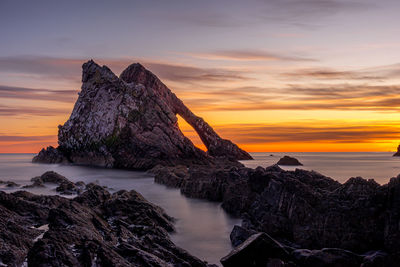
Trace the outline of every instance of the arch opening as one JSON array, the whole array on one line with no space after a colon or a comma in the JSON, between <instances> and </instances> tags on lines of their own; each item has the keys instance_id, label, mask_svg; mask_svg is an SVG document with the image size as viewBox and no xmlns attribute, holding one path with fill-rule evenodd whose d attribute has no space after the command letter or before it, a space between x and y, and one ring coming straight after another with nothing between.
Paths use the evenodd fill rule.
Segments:
<instances>
[{"instance_id":1,"label":"arch opening","mask_svg":"<svg viewBox=\"0 0 400 267\"><path fill-rule=\"evenodd\" d=\"M186 122L179 114L176 114L176 115L178 119L178 126L181 131L184 135L186 137L190 140L191 140L194 145L198 148L206 152L207 151L207 147L204 144L200 138L198 134L191 125Z\"/></svg>"}]
</instances>

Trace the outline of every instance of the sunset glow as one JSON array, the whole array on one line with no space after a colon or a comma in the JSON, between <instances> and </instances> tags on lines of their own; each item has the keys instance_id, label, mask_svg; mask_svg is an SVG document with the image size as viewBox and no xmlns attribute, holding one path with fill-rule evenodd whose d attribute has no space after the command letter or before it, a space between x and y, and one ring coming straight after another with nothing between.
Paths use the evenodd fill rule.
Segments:
<instances>
[{"instance_id":1,"label":"sunset glow","mask_svg":"<svg viewBox=\"0 0 400 267\"><path fill-rule=\"evenodd\" d=\"M99 1L93 6L88 2L70 2L66 5L48 1L48 11L35 8L35 3L29 3L22 8L11 1L1 1L0 6L0 48L0 153L34 153L49 145L57 146L57 127L68 119L80 89L81 65L92 57L96 62L109 66L117 76L130 63L139 62L154 73L197 115L204 118L222 137L231 140L249 152L276 151L394 151L400 141L400 31L398 24L399 2L395 1L264 1L255 0L252 5L239 1L229 2L231 13L226 13L227 2L202 1L188 5L182 1L161 2L156 6L148 2L122 1L119 6L107 1ZM180 119L181 130L198 146L205 149L197 135L189 125Z\"/></svg>"}]
</instances>

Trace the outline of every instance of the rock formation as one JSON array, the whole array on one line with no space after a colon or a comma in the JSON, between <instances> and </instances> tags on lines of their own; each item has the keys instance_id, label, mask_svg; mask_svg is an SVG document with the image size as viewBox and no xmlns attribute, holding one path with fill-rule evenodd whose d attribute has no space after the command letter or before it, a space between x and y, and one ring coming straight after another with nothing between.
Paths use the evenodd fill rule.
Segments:
<instances>
[{"instance_id":1,"label":"rock formation","mask_svg":"<svg viewBox=\"0 0 400 267\"><path fill-rule=\"evenodd\" d=\"M278 162L277 161L277 165L286 166L302 166L303 164L299 162L296 158L288 156L283 156L285 157L280 158Z\"/></svg>"},{"instance_id":2,"label":"rock formation","mask_svg":"<svg viewBox=\"0 0 400 267\"><path fill-rule=\"evenodd\" d=\"M220 157L234 160L251 159L250 155L228 140L223 139L201 118L193 114L156 76L139 64L133 64L123 71L119 79L107 66L101 67L92 61L83 64L82 89L69 119L63 126L59 126L58 141L59 145L57 149L50 147L40 152L33 160L34 162L57 163L68 161L73 163L122 168L141 169L148 169L158 164L169 165L180 163L207 163L214 158ZM181 115L198 133L208 150L207 154L195 147L191 141L182 134L177 123L177 114Z\"/></svg>"},{"instance_id":3,"label":"rock formation","mask_svg":"<svg viewBox=\"0 0 400 267\"><path fill-rule=\"evenodd\" d=\"M69 199L58 196L39 196L23 191L8 194L0 191L0 266L66 266L182 266L207 267L206 263L191 255L184 250L174 245L169 238L168 232L173 231L173 219L166 214L162 209L146 201L141 195L134 191L121 191L111 194L100 186L89 184L86 191L74 199ZM48 173L41 178L48 177L56 178L58 182L68 182L52 173Z\"/></svg>"},{"instance_id":4,"label":"rock formation","mask_svg":"<svg viewBox=\"0 0 400 267\"><path fill-rule=\"evenodd\" d=\"M394 156L400 156L400 144L397 149L397 152L392 155Z\"/></svg>"},{"instance_id":5,"label":"rock formation","mask_svg":"<svg viewBox=\"0 0 400 267\"><path fill-rule=\"evenodd\" d=\"M373 180L366 180L359 177L349 179L346 183L342 184L316 172L297 169L296 171L284 171L276 165L266 168L259 167L255 169L246 168L238 164L234 166L223 165L212 168L202 166L158 168L154 169L155 181L180 188L182 193L190 197L202 198L222 202L222 207L228 212L243 219L242 226L235 227L231 234L232 243L237 246L255 234L264 232L289 249L291 257L279 259L286 263L293 262L297 264L287 266L360 266L363 262L365 266L396 266L400 249L400 212L400 176L391 179L389 183L381 186ZM255 253L246 251L252 250L246 244L244 252L250 263ZM374 265L366 262L381 260L395 265ZM242 261L242 255L237 251L233 254ZM238 262L227 258L223 262ZM316 265L304 264L315 262ZM373 251L375 256L371 256Z\"/></svg>"}]
</instances>

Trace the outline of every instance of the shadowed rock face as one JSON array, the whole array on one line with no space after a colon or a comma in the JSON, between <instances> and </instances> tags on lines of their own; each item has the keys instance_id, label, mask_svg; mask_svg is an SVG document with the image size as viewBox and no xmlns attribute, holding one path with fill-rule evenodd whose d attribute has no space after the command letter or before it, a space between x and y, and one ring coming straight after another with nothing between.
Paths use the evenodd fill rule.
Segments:
<instances>
[{"instance_id":1,"label":"shadowed rock face","mask_svg":"<svg viewBox=\"0 0 400 267\"><path fill-rule=\"evenodd\" d=\"M41 196L22 191L8 194L0 190L0 266L86 266L160 266L205 267L209 265L178 247L170 239L168 233L174 230L173 219L164 212L161 208L150 203L135 191L119 191L113 194L98 185L88 184L85 192L73 199L69 199L58 196ZM73 183L57 173L45 173L40 178L45 181Z\"/></svg>"},{"instance_id":2,"label":"shadowed rock face","mask_svg":"<svg viewBox=\"0 0 400 267\"><path fill-rule=\"evenodd\" d=\"M193 127L208 150L208 154L215 157L225 157L237 160L247 160L252 158L247 152L242 150L235 144L228 140L221 138L213 129L210 125L201 118L192 113L176 95L171 92L156 76L139 64L132 64L121 74L120 78L129 83L139 83L144 85L148 88L152 88L156 91L160 93L162 97L166 100L167 104L172 110L174 114L178 114L189 124Z\"/></svg>"},{"instance_id":3,"label":"shadowed rock face","mask_svg":"<svg viewBox=\"0 0 400 267\"><path fill-rule=\"evenodd\" d=\"M126 69L119 78L105 66L101 67L93 61L83 64L82 89L69 119L63 126L59 126L58 142L59 146L56 150L52 149L43 150L32 161L50 163L67 161L75 163L111 167L139 169L148 169L158 164L167 165L200 163L205 164L209 163L213 157L222 157L232 160L251 159L250 155L228 140L221 139L215 131L202 119L194 115L156 76L139 64L133 64ZM176 114L180 114L198 133L208 149L208 154L196 148L190 140L183 135L178 126Z\"/></svg>"},{"instance_id":4,"label":"shadowed rock face","mask_svg":"<svg viewBox=\"0 0 400 267\"><path fill-rule=\"evenodd\" d=\"M230 237L235 246L245 243L223 260L224 266L271 266L266 263L276 258L286 263L293 262L297 265L270 265L278 266L399 266L400 248L400 175L385 185L379 185L373 180L366 180L360 177L350 178L346 183L342 184L316 172L297 169L293 171L285 171L276 165L265 168L259 167L253 169L231 164L213 167L193 166L186 168L182 166L153 168L156 182L180 188L182 193L187 196L222 202L221 207L231 214L243 218L242 226L235 226ZM262 232L268 234L286 247L291 247L289 256L267 254L274 248L257 239L251 246L245 241L253 235ZM257 264L260 260L264 264Z\"/></svg>"}]
</instances>

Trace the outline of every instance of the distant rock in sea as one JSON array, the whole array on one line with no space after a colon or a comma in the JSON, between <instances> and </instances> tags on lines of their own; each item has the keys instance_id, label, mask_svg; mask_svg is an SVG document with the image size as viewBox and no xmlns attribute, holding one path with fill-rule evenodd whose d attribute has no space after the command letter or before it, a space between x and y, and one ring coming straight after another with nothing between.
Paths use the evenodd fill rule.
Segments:
<instances>
[{"instance_id":1,"label":"distant rock in sea","mask_svg":"<svg viewBox=\"0 0 400 267\"><path fill-rule=\"evenodd\" d=\"M394 156L400 156L400 144L397 149L397 152L392 155Z\"/></svg>"},{"instance_id":2,"label":"distant rock in sea","mask_svg":"<svg viewBox=\"0 0 400 267\"><path fill-rule=\"evenodd\" d=\"M154 74L147 70L139 63L133 64L123 71L119 78L106 66L101 67L91 60L83 64L82 89L69 119L64 125L59 126L58 139L59 147L43 149L33 160L33 162L54 163L69 162L79 164L135 169L150 169L158 164L167 165L199 163L207 164L214 158L223 158L231 160L238 160L253 159L249 154L230 141L222 138L214 131L210 125L190 111L177 96L158 79ZM180 130L177 121L177 113L195 129L204 144L208 149L207 153L197 148Z\"/></svg>"},{"instance_id":3,"label":"distant rock in sea","mask_svg":"<svg viewBox=\"0 0 400 267\"><path fill-rule=\"evenodd\" d=\"M299 162L296 158L288 156L285 156L281 158L277 163L278 165L285 166L302 166L303 164Z\"/></svg>"}]
</instances>

